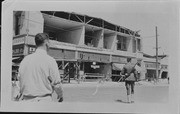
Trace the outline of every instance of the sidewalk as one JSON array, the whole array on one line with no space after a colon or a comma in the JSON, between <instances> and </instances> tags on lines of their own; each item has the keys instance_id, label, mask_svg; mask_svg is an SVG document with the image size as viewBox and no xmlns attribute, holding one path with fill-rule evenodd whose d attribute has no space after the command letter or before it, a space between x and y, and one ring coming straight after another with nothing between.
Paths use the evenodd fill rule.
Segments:
<instances>
[{"instance_id":1,"label":"sidewalk","mask_svg":"<svg viewBox=\"0 0 180 114\"><path fill-rule=\"evenodd\" d=\"M63 87L92 87L101 86L116 87L119 85L122 86L124 86L124 82L119 82L121 83L115 82L110 82L112 81L106 82L108 81L103 82L95 81L87 82L89 81L81 82L78 84L79 83L75 80L71 80L70 83L63 83Z\"/></svg>"},{"instance_id":2,"label":"sidewalk","mask_svg":"<svg viewBox=\"0 0 180 114\"><path fill-rule=\"evenodd\" d=\"M158 82L150 81L142 81L136 82L136 85L140 85L151 86L168 86L169 85L167 79L159 79L159 81Z\"/></svg>"},{"instance_id":3,"label":"sidewalk","mask_svg":"<svg viewBox=\"0 0 180 114\"><path fill-rule=\"evenodd\" d=\"M125 82L118 82L120 83L116 82L108 81L103 82L95 81L88 82L88 81L78 83L76 80L71 80L70 83L63 83L63 86L66 87L82 87L80 86L85 87L87 87L92 86L90 87L101 86L114 87L121 86L125 86ZM135 83L137 87L138 86L167 86L169 85L167 81L168 80L160 80L156 83L148 81L140 81Z\"/></svg>"}]
</instances>

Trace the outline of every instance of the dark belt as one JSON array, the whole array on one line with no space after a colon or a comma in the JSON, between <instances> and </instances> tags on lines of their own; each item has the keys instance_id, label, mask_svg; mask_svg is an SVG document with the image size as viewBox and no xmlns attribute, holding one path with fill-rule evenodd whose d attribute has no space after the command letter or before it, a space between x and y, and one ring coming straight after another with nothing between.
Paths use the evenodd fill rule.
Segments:
<instances>
[{"instance_id":1,"label":"dark belt","mask_svg":"<svg viewBox=\"0 0 180 114\"><path fill-rule=\"evenodd\" d=\"M23 99L32 99L38 97L45 97L52 96L52 94L47 94L43 95L35 96L23 95Z\"/></svg>"}]
</instances>

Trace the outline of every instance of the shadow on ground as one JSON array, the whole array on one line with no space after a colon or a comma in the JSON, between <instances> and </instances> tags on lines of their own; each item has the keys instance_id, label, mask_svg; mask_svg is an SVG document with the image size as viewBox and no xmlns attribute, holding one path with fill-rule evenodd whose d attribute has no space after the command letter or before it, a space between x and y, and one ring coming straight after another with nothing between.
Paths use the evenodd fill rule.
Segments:
<instances>
[{"instance_id":1,"label":"shadow on ground","mask_svg":"<svg viewBox=\"0 0 180 114\"><path fill-rule=\"evenodd\" d=\"M123 103L128 103L128 102L118 99L114 101L118 102Z\"/></svg>"}]
</instances>

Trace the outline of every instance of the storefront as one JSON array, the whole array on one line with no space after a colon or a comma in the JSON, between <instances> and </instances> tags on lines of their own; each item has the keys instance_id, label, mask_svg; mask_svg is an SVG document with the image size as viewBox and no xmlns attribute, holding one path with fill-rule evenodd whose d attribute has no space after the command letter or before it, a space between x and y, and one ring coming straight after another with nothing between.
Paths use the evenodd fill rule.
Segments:
<instances>
[{"instance_id":1,"label":"storefront","mask_svg":"<svg viewBox=\"0 0 180 114\"><path fill-rule=\"evenodd\" d=\"M113 81L117 81L121 78L120 73L124 66L127 62L127 57L117 56L112 56L112 79ZM137 63L141 63L142 60L141 59L133 58L132 59L132 64L134 64L138 71L140 74L141 71L140 72L141 68L139 67L138 67L136 63L139 62ZM139 73L139 79L141 74L142 76L142 72L140 75Z\"/></svg>"},{"instance_id":2,"label":"storefront","mask_svg":"<svg viewBox=\"0 0 180 114\"><path fill-rule=\"evenodd\" d=\"M110 75L107 74L111 74L111 70L110 55L103 54L97 53L85 52L79 51L78 54L78 59L77 57L79 64L80 62L80 70L83 71L84 75L87 75L88 78L93 78L97 77L96 78L103 76L109 76L107 77L108 79ZM92 77L89 76L91 75Z\"/></svg>"},{"instance_id":3,"label":"storefront","mask_svg":"<svg viewBox=\"0 0 180 114\"><path fill-rule=\"evenodd\" d=\"M163 65L165 64L161 65L160 76L160 78L164 79L168 78L168 65Z\"/></svg>"},{"instance_id":4,"label":"storefront","mask_svg":"<svg viewBox=\"0 0 180 114\"><path fill-rule=\"evenodd\" d=\"M24 57L25 47L24 43L25 41L25 35L21 35L19 36L14 38L13 41L13 43L12 50L13 48L12 53L12 81L17 80L17 76L20 62L21 62Z\"/></svg>"},{"instance_id":5,"label":"storefront","mask_svg":"<svg viewBox=\"0 0 180 114\"><path fill-rule=\"evenodd\" d=\"M146 79L150 80L149 81L153 80L157 78L156 75L156 63L154 62L145 62L145 66L147 71L146 74ZM160 74L160 64L158 64L158 76ZM159 78L160 77L158 77L158 78Z\"/></svg>"}]
</instances>

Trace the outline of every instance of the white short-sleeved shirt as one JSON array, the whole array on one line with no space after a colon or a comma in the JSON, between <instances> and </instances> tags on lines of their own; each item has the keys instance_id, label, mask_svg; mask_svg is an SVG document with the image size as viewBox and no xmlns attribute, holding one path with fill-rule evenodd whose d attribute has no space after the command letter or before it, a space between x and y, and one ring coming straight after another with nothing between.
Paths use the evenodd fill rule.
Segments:
<instances>
[{"instance_id":1,"label":"white short-sleeved shirt","mask_svg":"<svg viewBox=\"0 0 180 114\"><path fill-rule=\"evenodd\" d=\"M23 95L34 96L38 96L47 94L51 94L53 91L53 90L50 83L48 79L48 76L51 76L53 81L53 83L57 83L61 81L60 76L58 69L57 63L56 63L55 59L48 55L46 51L42 49L37 49L35 53L32 54L25 57L22 61L20 65L19 71L20 79L20 91Z\"/></svg>"}]
</instances>

